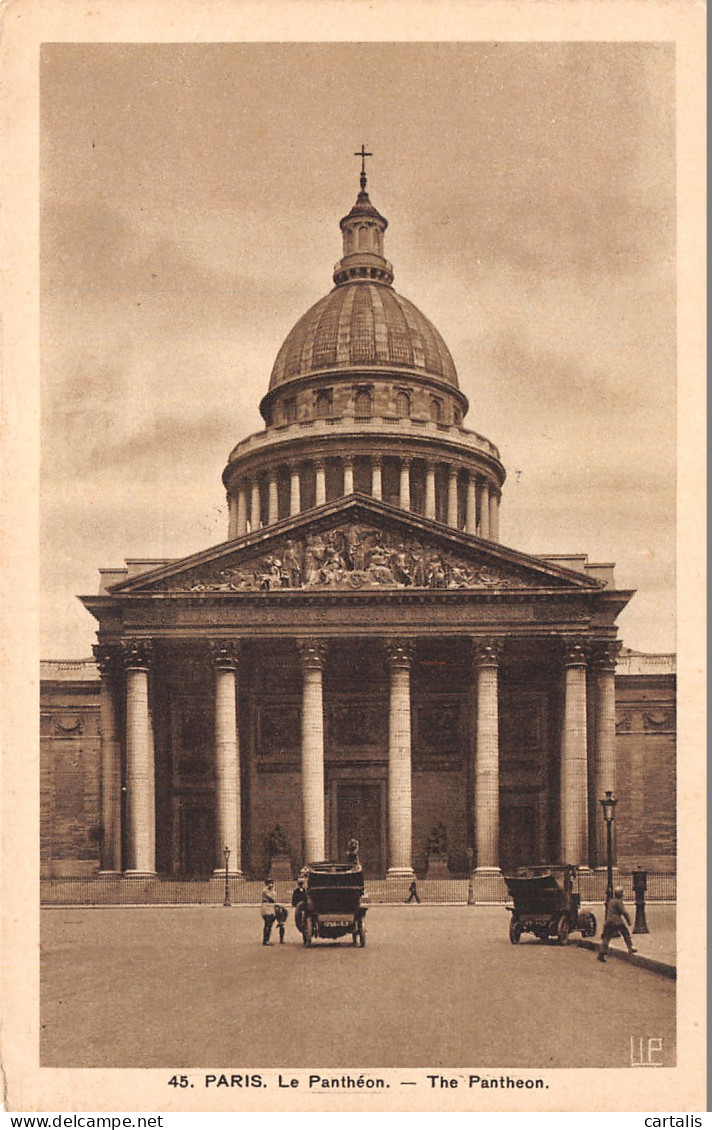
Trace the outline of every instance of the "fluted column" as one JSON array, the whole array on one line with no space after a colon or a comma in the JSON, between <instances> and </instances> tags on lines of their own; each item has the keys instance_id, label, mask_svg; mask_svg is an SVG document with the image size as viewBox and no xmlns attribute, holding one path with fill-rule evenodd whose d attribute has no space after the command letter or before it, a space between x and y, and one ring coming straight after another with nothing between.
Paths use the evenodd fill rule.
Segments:
<instances>
[{"instance_id":1,"label":"fluted column","mask_svg":"<svg viewBox=\"0 0 712 1130\"><path fill-rule=\"evenodd\" d=\"M354 493L354 461L352 456L346 456L343 461L343 466L344 484L343 491L344 497Z\"/></svg>"},{"instance_id":2,"label":"fluted column","mask_svg":"<svg viewBox=\"0 0 712 1130\"><path fill-rule=\"evenodd\" d=\"M215 873L224 873L225 865L224 850L227 846L230 850L228 869L230 874L241 875L241 812L239 738L237 719L237 677L238 655L236 646L230 642L215 641L211 646L215 672L215 773L216 807Z\"/></svg>"},{"instance_id":3,"label":"fluted column","mask_svg":"<svg viewBox=\"0 0 712 1130\"><path fill-rule=\"evenodd\" d=\"M251 501L250 522L252 532L260 530L261 520L261 507L260 484L259 479L253 479L251 489Z\"/></svg>"},{"instance_id":4,"label":"fluted column","mask_svg":"<svg viewBox=\"0 0 712 1130\"><path fill-rule=\"evenodd\" d=\"M480 537L487 539L490 537L489 516L489 483L485 480L481 480L478 484L478 490L480 501Z\"/></svg>"},{"instance_id":5,"label":"fluted column","mask_svg":"<svg viewBox=\"0 0 712 1130\"><path fill-rule=\"evenodd\" d=\"M372 495L375 499L382 500L382 456L373 456L371 460L371 478L372 476L371 491Z\"/></svg>"},{"instance_id":6,"label":"fluted column","mask_svg":"<svg viewBox=\"0 0 712 1130\"><path fill-rule=\"evenodd\" d=\"M426 466L425 501L425 517L432 519L436 519L436 497L435 474L435 466L433 462L427 460Z\"/></svg>"},{"instance_id":7,"label":"fluted column","mask_svg":"<svg viewBox=\"0 0 712 1130\"><path fill-rule=\"evenodd\" d=\"M301 729L301 760L304 852L306 862L323 860L325 855L324 772L323 674L326 654L325 643L317 640L306 640L298 645L303 678Z\"/></svg>"},{"instance_id":8,"label":"fluted column","mask_svg":"<svg viewBox=\"0 0 712 1130\"><path fill-rule=\"evenodd\" d=\"M452 463L449 468L448 493L447 519L448 525L454 528L458 528L458 466Z\"/></svg>"},{"instance_id":9,"label":"fluted column","mask_svg":"<svg viewBox=\"0 0 712 1130\"><path fill-rule=\"evenodd\" d=\"M561 861L577 866L588 865L587 839L588 835L587 797L587 726L586 691L586 655L582 643L573 643L568 646L564 656L564 699L561 768Z\"/></svg>"},{"instance_id":10,"label":"fluted column","mask_svg":"<svg viewBox=\"0 0 712 1130\"><path fill-rule=\"evenodd\" d=\"M118 710L121 674L118 648L102 645L94 645L93 650L101 676L101 695L100 714L101 734L100 757L100 795L102 836L100 873L117 873L121 870L121 745L118 722Z\"/></svg>"},{"instance_id":11,"label":"fluted column","mask_svg":"<svg viewBox=\"0 0 712 1130\"><path fill-rule=\"evenodd\" d=\"M467 472L466 487L465 531L467 533L475 536L477 532L476 511L476 481L473 472Z\"/></svg>"},{"instance_id":12,"label":"fluted column","mask_svg":"<svg viewBox=\"0 0 712 1130\"><path fill-rule=\"evenodd\" d=\"M410 473L411 459L408 457L401 457L400 462L399 504L400 508L406 510L411 510L411 494Z\"/></svg>"},{"instance_id":13,"label":"fluted column","mask_svg":"<svg viewBox=\"0 0 712 1130\"><path fill-rule=\"evenodd\" d=\"M247 533L247 523L248 519L247 512L247 487L244 481L239 483L237 499L237 519L236 536L241 537Z\"/></svg>"},{"instance_id":14,"label":"fluted column","mask_svg":"<svg viewBox=\"0 0 712 1130\"><path fill-rule=\"evenodd\" d=\"M498 679L501 644L498 640L487 639L475 642L475 665L477 681L477 713L475 767L475 834L477 871L499 871L499 726Z\"/></svg>"},{"instance_id":15,"label":"fluted column","mask_svg":"<svg viewBox=\"0 0 712 1130\"><path fill-rule=\"evenodd\" d=\"M605 823L601 817L599 801L609 789L615 797L617 787L615 709L615 670L620 644L616 641L603 646L595 655L596 690L595 717L596 795L593 806L596 811L595 829L596 865L602 867L606 865L607 848Z\"/></svg>"},{"instance_id":16,"label":"fluted column","mask_svg":"<svg viewBox=\"0 0 712 1130\"><path fill-rule=\"evenodd\" d=\"M269 476L268 485L268 524L272 524L278 521L279 512L278 493L278 484L276 471L272 471Z\"/></svg>"},{"instance_id":17,"label":"fluted column","mask_svg":"<svg viewBox=\"0 0 712 1130\"><path fill-rule=\"evenodd\" d=\"M237 527L237 520L238 516L237 511L237 500L233 495L227 494L228 514L228 540L232 540L238 536Z\"/></svg>"},{"instance_id":18,"label":"fluted column","mask_svg":"<svg viewBox=\"0 0 712 1130\"><path fill-rule=\"evenodd\" d=\"M326 501L326 483L325 464L323 460L319 460L315 462L316 481L315 488L315 505L318 506L324 505Z\"/></svg>"},{"instance_id":19,"label":"fluted column","mask_svg":"<svg viewBox=\"0 0 712 1130\"><path fill-rule=\"evenodd\" d=\"M151 652L151 641L124 641L122 647L126 678L126 817L127 829L126 861L128 874L155 874L155 770L149 726L148 680Z\"/></svg>"},{"instance_id":20,"label":"fluted column","mask_svg":"<svg viewBox=\"0 0 712 1130\"><path fill-rule=\"evenodd\" d=\"M489 500L489 533L490 539L496 542L499 540L499 511L500 499L499 492L492 488Z\"/></svg>"},{"instance_id":21,"label":"fluted column","mask_svg":"<svg viewBox=\"0 0 712 1130\"><path fill-rule=\"evenodd\" d=\"M301 509L301 488L299 466L293 463L290 467L290 516L294 516L300 513Z\"/></svg>"},{"instance_id":22,"label":"fluted column","mask_svg":"<svg viewBox=\"0 0 712 1130\"><path fill-rule=\"evenodd\" d=\"M412 649L409 643L402 641L391 641L387 648L387 660L390 676L388 784L389 877L412 876L412 866L412 803L410 671L412 662Z\"/></svg>"}]
</instances>

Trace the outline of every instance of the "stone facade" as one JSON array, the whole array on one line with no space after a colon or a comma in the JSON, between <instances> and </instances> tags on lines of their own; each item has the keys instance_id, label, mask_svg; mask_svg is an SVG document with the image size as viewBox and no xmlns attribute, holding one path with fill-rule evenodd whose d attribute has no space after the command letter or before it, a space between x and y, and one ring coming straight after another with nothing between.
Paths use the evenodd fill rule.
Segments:
<instances>
[{"instance_id":1,"label":"stone facade","mask_svg":"<svg viewBox=\"0 0 712 1130\"><path fill-rule=\"evenodd\" d=\"M617 838L619 867L671 873L675 868L675 673L674 656L621 656L616 675ZM42 874L59 876L97 873L101 855L99 671L92 660L79 664L44 664L41 688ZM429 833L441 821L447 829L449 873L466 874L474 827L468 800L472 779L472 743L467 724L471 701L467 668L434 654L419 666L414 679L412 722L413 752L412 829L413 866L420 876L427 872ZM301 699L296 663L287 666L274 649L267 665L273 676L256 675L241 697L251 716L245 741L243 860L245 873L260 877L269 866L269 834L276 824L283 828L294 870L301 864L302 823L300 757ZM326 838L330 851L339 852L339 820L355 816L369 871L384 874L387 845L385 833L388 701L383 683L369 671L367 654L353 654L348 689L336 689L336 672L326 688ZM557 725L556 704L547 688L504 684L500 701L499 734L500 764L500 865L550 860L558 856L557 812L552 807L549 779L556 774L557 749L550 732ZM212 871L216 813L216 786L211 751L213 740L208 679L200 693L180 696L170 736L176 744L176 790L159 805L157 854L165 874L206 876ZM597 796L592 784L591 822L595 825Z\"/></svg>"},{"instance_id":2,"label":"stone facade","mask_svg":"<svg viewBox=\"0 0 712 1130\"><path fill-rule=\"evenodd\" d=\"M425 873L490 878L502 869L560 859L585 868L603 866L599 796L608 788L619 793L620 860L672 870L674 851L674 674L666 670L653 676L618 658L617 617L634 593L616 588L612 564L590 562L584 553L533 558L501 543L498 518L506 474L494 443L463 425L468 406L445 342L424 316L392 289L393 270L382 254L386 221L369 202L363 173L357 203L341 223L345 251L334 272L335 288L295 324L278 355L261 409L266 428L234 446L223 474L229 509L227 541L181 560L137 561L102 571L98 594L80 597L97 622L96 665L47 665L43 685L43 872L205 877L224 869L226 846L233 875L296 872L307 860L344 856L347 840L357 837L366 874L401 878Z\"/></svg>"}]
</instances>

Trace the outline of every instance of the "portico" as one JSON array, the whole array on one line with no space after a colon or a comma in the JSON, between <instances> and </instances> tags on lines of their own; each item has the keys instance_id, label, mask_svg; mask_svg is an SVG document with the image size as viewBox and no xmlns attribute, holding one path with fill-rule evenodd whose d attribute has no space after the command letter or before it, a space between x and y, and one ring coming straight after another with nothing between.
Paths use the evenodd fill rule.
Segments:
<instances>
[{"instance_id":1,"label":"portico","mask_svg":"<svg viewBox=\"0 0 712 1130\"><path fill-rule=\"evenodd\" d=\"M230 872L260 875L270 864L268 840L275 827L282 829L293 873L307 860L342 855L352 834L363 841L364 866L373 874L400 877L428 868L428 836L438 824L446 828L450 873L494 873L504 867L563 856L581 867L601 863L587 840L599 781L612 779L611 740L615 722L609 690L613 616L630 595L603 588L597 577L515 553L423 518L416 520L372 499L353 497L327 506L316 521L302 514L245 539L120 581L85 603L101 622L102 716L113 721L102 729L102 810L108 814L103 867L132 873L203 874L224 868L223 848L230 847Z\"/></svg>"}]
</instances>

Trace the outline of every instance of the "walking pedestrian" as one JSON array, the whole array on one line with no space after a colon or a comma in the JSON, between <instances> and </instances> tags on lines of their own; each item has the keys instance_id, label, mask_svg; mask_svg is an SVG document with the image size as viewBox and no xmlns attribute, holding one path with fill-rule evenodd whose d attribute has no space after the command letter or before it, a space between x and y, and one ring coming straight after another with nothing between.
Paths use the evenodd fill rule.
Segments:
<instances>
[{"instance_id":1,"label":"walking pedestrian","mask_svg":"<svg viewBox=\"0 0 712 1130\"><path fill-rule=\"evenodd\" d=\"M266 946L272 944L270 940L271 931L275 921L276 913L276 896L274 890L274 881L270 878L266 879L261 898L261 914L263 921L263 931L262 944Z\"/></svg>"},{"instance_id":2,"label":"walking pedestrian","mask_svg":"<svg viewBox=\"0 0 712 1130\"><path fill-rule=\"evenodd\" d=\"M610 946L611 939L616 936L622 936L630 955L638 951L633 947L629 929L630 918L624 906L623 899L623 889L619 887L614 890L614 896L609 902L601 937L601 943L598 958L598 962L605 962Z\"/></svg>"},{"instance_id":3,"label":"walking pedestrian","mask_svg":"<svg viewBox=\"0 0 712 1130\"><path fill-rule=\"evenodd\" d=\"M417 890L417 883L415 879L411 882L409 889L409 897L405 900L407 904L408 903L415 902L419 904L422 903Z\"/></svg>"}]
</instances>

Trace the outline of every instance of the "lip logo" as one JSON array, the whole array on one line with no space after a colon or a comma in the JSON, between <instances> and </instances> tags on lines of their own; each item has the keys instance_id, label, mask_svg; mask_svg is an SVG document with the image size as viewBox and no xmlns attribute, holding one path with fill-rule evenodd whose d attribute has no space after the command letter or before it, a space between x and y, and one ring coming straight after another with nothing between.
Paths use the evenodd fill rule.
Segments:
<instances>
[{"instance_id":1,"label":"lip logo","mask_svg":"<svg viewBox=\"0 0 712 1130\"><path fill-rule=\"evenodd\" d=\"M631 1067L664 1067L662 1060L663 1039L659 1037L630 1037L631 1052Z\"/></svg>"}]
</instances>

